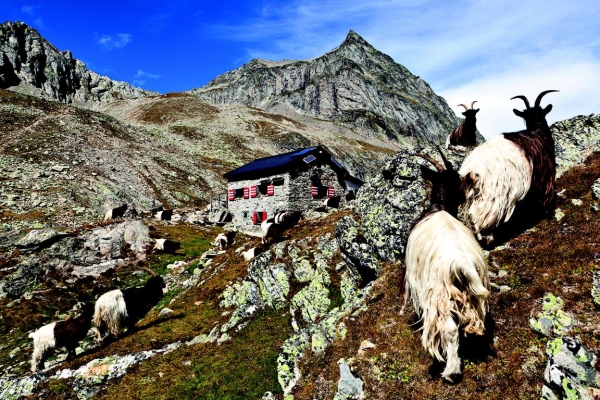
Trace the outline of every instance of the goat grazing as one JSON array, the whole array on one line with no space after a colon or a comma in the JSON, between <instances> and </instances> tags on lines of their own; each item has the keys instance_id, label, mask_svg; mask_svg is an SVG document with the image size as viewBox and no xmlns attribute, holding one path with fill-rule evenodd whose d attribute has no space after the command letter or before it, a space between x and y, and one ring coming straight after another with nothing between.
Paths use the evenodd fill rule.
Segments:
<instances>
[{"instance_id":1,"label":"goat grazing","mask_svg":"<svg viewBox=\"0 0 600 400\"><path fill-rule=\"evenodd\" d=\"M34 350L32 355L31 366L31 371L34 372L39 369L43 369L44 361L54 348L64 347L68 350L67 361L73 359L76 355L75 351L79 342L85 337L90 329L94 310L92 303L84 303L81 307L82 311L80 315L71 319L50 323L29 334L29 338L33 339Z\"/></svg>"},{"instance_id":2,"label":"goat grazing","mask_svg":"<svg viewBox=\"0 0 600 400\"><path fill-rule=\"evenodd\" d=\"M278 213L272 218L267 219L261 223L262 241L263 244L271 244L275 238L280 237L285 230L297 224L301 217L301 213L297 211L287 212Z\"/></svg>"},{"instance_id":3,"label":"goat grazing","mask_svg":"<svg viewBox=\"0 0 600 400\"><path fill-rule=\"evenodd\" d=\"M487 269L482 249L469 229L456 219L458 208L464 198L460 185L460 178L442 154L446 168L428 155L414 154L429 161L438 169L437 173L423 166L421 168L423 177L431 181L433 185L431 193L430 205L413 224L407 242L405 256L406 265L404 303L401 314L410 298L423 325L421 340L424 347L431 355L441 361L446 361L446 366L442 374L443 379L453 382L454 376L461 373L458 354L459 338L459 328L470 334L483 335L485 330L484 324L488 306L489 288L489 281Z\"/></svg>"},{"instance_id":4,"label":"goat grazing","mask_svg":"<svg viewBox=\"0 0 600 400\"><path fill-rule=\"evenodd\" d=\"M225 250L228 246L229 248L233 242L233 238L235 237L236 232L234 231L230 231L226 233L221 233L217 235L217 236L211 244L214 246L218 246L221 250Z\"/></svg>"},{"instance_id":5,"label":"goat grazing","mask_svg":"<svg viewBox=\"0 0 600 400\"><path fill-rule=\"evenodd\" d=\"M465 159L459 171L466 197L466 208L478 239L485 235L488 243L493 241L492 231L511 218L517 204L523 202L536 211L547 211L554 205L556 166L554 144L552 133L544 117L552 110L552 105L541 108L540 103L544 95L558 90L547 90L539 94L535 102L534 107L530 107L529 102L525 96L519 95L510 99L521 98L525 103L526 107L525 111L513 110L515 114L525 120L526 129L518 132L504 133L492 138L472 151Z\"/></svg>"},{"instance_id":6,"label":"goat grazing","mask_svg":"<svg viewBox=\"0 0 600 400\"><path fill-rule=\"evenodd\" d=\"M242 252L242 255L245 261L250 261L255 257L259 255L264 252L264 248L262 246L258 246Z\"/></svg>"},{"instance_id":7,"label":"goat grazing","mask_svg":"<svg viewBox=\"0 0 600 400\"><path fill-rule=\"evenodd\" d=\"M473 109L473 105L478 101L473 101L469 110L465 104L458 104L466 109L462 113L465 117L464 121L451 132L446 141L446 149L450 145L458 145L472 147L476 145L476 115L479 111L479 109Z\"/></svg>"},{"instance_id":8,"label":"goat grazing","mask_svg":"<svg viewBox=\"0 0 600 400\"><path fill-rule=\"evenodd\" d=\"M122 290L118 289L110 291L100 296L96 302L93 322L95 326L94 330L98 341L102 341L106 329L116 338L121 328L126 325L129 331L132 331L135 327L136 322L144 316L159 302L163 295L163 290L166 286L162 277L148 268L142 268L152 274L152 277L147 281L143 287L126 288Z\"/></svg>"}]
</instances>

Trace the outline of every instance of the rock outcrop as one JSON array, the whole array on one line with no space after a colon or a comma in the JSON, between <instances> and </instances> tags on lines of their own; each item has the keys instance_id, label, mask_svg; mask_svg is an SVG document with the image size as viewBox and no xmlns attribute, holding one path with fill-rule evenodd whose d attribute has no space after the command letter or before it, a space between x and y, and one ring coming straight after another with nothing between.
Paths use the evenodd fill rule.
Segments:
<instances>
[{"instance_id":1,"label":"rock outcrop","mask_svg":"<svg viewBox=\"0 0 600 400\"><path fill-rule=\"evenodd\" d=\"M35 95L67 103L78 102L108 102L120 99L127 99L143 97L156 93L137 88L127 83L114 81L109 78L88 70L85 64L72 56L70 51L59 51L39 34L36 30L21 22L6 22L0 26L0 88L9 88L23 93Z\"/></svg>"},{"instance_id":2,"label":"rock outcrop","mask_svg":"<svg viewBox=\"0 0 600 400\"><path fill-rule=\"evenodd\" d=\"M551 127L555 141L555 146L557 166L557 175L561 175L568 169L580 163L591 154L600 148L600 115L592 114L588 116L580 115L567 120L559 121L551 125Z\"/></svg>"},{"instance_id":3,"label":"rock outcrop","mask_svg":"<svg viewBox=\"0 0 600 400\"><path fill-rule=\"evenodd\" d=\"M205 86L189 91L194 95L217 104L237 104L255 107L281 114L295 113L327 120L349 127L366 136L384 135L401 143L413 140L443 144L448 134L458 123L458 119L443 98L437 96L425 81L374 48L355 32L350 31L343 43L337 48L322 56L311 60L299 61L286 60L277 62L256 59L237 69L219 76Z\"/></svg>"}]
</instances>

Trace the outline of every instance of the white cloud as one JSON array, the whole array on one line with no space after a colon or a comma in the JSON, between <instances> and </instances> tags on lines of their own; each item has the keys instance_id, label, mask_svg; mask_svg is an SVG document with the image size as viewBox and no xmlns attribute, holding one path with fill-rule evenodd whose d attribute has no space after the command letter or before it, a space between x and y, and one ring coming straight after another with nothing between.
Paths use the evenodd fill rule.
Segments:
<instances>
[{"instance_id":1,"label":"white cloud","mask_svg":"<svg viewBox=\"0 0 600 400\"><path fill-rule=\"evenodd\" d=\"M491 74L438 92L458 114L462 109L455 106L460 103L469 103L475 99L479 102L475 105L481 110L477 115L477 127L486 138L499 133L519 130L524 128L523 120L514 115L512 109L524 109L524 103L520 99L509 100L516 95L525 95L532 105L540 91L555 89L561 92L546 95L542 101L542 107L549 103L554 106L547 118L548 124L578 115L596 113L600 112L600 94L597 89L600 85L600 61L575 52L566 52L558 51L542 56L521 57L516 59L513 67L499 74Z\"/></svg>"},{"instance_id":2,"label":"white cloud","mask_svg":"<svg viewBox=\"0 0 600 400\"><path fill-rule=\"evenodd\" d=\"M132 34L120 33L122 34L108 35L104 35L97 37L96 42L102 46L106 50L110 50L122 48L126 46L132 39Z\"/></svg>"},{"instance_id":3,"label":"white cloud","mask_svg":"<svg viewBox=\"0 0 600 400\"><path fill-rule=\"evenodd\" d=\"M35 14L35 8L38 8L35 6L27 5L23 5L21 8L21 12L30 16L34 16Z\"/></svg>"},{"instance_id":4,"label":"white cloud","mask_svg":"<svg viewBox=\"0 0 600 400\"><path fill-rule=\"evenodd\" d=\"M161 77L159 74L155 74L141 70L138 70L136 74L134 76L132 81L134 85L141 86L142 86L146 83L147 79L157 79Z\"/></svg>"}]
</instances>

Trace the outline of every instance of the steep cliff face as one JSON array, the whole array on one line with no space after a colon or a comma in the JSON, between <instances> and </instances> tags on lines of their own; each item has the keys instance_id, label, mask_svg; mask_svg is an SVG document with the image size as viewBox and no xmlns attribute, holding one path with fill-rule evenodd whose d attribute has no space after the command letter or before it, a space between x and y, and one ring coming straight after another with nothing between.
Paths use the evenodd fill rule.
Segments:
<instances>
[{"instance_id":1,"label":"steep cliff face","mask_svg":"<svg viewBox=\"0 0 600 400\"><path fill-rule=\"evenodd\" d=\"M83 62L73 58L69 50L61 52L41 36L36 30L21 22L6 22L0 26L0 87L35 95L67 103L80 101L87 102L92 101L107 102L119 99L127 99L143 97L154 93L137 88L127 83L114 81L109 78L88 70Z\"/></svg>"},{"instance_id":2,"label":"steep cliff face","mask_svg":"<svg viewBox=\"0 0 600 400\"><path fill-rule=\"evenodd\" d=\"M367 136L384 135L402 142L409 138L443 143L447 135L459 121L444 99L436 95L425 81L411 73L407 69L373 47L355 32L351 31L339 47L314 60L274 62L256 59L237 69L219 76L202 88L192 89L190 93L217 104L241 104L279 113L294 112L339 123Z\"/></svg>"}]
</instances>

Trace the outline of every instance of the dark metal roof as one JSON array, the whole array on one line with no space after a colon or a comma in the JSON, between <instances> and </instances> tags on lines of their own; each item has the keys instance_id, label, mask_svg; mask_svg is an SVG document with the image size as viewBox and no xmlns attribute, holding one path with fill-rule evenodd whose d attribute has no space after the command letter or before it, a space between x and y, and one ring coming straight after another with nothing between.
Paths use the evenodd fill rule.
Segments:
<instances>
[{"instance_id":1,"label":"dark metal roof","mask_svg":"<svg viewBox=\"0 0 600 400\"><path fill-rule=\"evenodd\" d=\"M317 160L320 162L329 164L339 173L347 173L346 169L325 150L320 145L283 154L268 157L255 160L223 175L229 181L236 181L248 179L255 179L280 173L287 172L299 166L307 165ZM311 154L315 157L306 157Z\"/></svg>"},{"instance_id":2,"label":"dark metal roof","mask_svg":"<svg viewBox=\"0 0 600 400\"><path fill-rule=\"evenodd\" d=\"M257 159L225 174L223 176L230 181L241 180L270 175L285 171L295 166L298 162L302 162L302 158L320 147L317 146L278 155Z\"/></svg>"}]
</instances>

